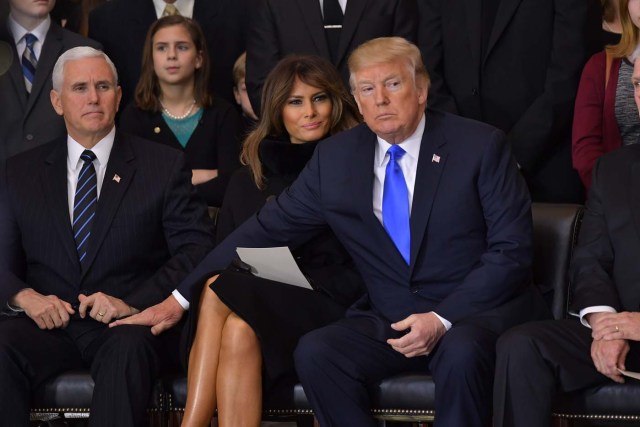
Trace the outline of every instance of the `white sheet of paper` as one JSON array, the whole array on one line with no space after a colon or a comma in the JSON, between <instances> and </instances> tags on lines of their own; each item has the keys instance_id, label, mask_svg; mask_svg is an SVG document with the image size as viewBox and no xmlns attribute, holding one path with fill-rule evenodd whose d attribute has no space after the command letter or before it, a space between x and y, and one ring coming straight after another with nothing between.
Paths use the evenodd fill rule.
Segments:
<instances>
[{"instance_id":1,"label":"white sheet of paper","mask_svg":"<svg viewBox=\"0 0 640 427\"><path fill-rule=\"evenodd\" d=\"M638 372L629 371L625 370L618 369L618 371L622 374L631 378L637 379L640 380L640 373Z\"/></svg>"},{"instance_id":2,"label":"white sheet of paper","mask_svg":"<svg viewBox=\"0 0 640 427\"><path fill-rule=\"evenodd\" d=\"M263 278L309 289L313 289L308 281L300 270L293 257L288 247L256 248L244 248L238 247L237 252L241 260L252 267L252 272L257 276Z\"/></svg>"}]
</instances>

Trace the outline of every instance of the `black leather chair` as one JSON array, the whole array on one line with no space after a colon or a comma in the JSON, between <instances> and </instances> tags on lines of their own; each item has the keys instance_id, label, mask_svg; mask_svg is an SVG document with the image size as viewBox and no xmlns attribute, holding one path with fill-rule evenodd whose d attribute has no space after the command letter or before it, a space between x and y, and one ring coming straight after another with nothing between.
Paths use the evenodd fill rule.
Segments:
<instances>
[{"instance_id":1,"label":"black leather chair","mask_svg":"<svg viewBox=\"0 0 640 427\"><path fill-rule=\"evenodd\" d=\"M567 270L582 215L582 207L578 205L533 204L534 250L533 275L534 279L551 305L555 317L560 318L566 314ZM425 423L433 422L434 418L435 387L430 375L408 373L388 378L381 382L374 391L372 413L379 420ZM309 422L305 417L312 417L312 410L300 384L294 388L294 408L265 409L265 417L276 415L295 417L300 421ZM183 409L186 399L186 380L182 378L175 378L165 387L169 393L167 399L169 410L180 413Z\"/></svg>"}]
</instances>

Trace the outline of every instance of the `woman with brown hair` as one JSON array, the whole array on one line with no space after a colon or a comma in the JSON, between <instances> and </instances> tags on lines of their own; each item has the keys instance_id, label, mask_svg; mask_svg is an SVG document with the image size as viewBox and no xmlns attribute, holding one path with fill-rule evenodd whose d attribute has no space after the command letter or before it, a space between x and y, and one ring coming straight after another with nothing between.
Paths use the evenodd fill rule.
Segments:
<instances>
[{"instance_id":1,"label":"woman with brown hair","mask_svg":"<svg viewBox=\"0 0 640 427\"><path fill-rule=\"evenodd\" d=\"M619 16L622 33L619 43L610 46L591 57L584 67L576 98L573 123L572 144L573 166L578 172L586 190L590 189L592 168L600 156L621 146L637 143L640 136L640 119L634 99L634 87L631 80L633 69L633 63L640 51L640 0L619 0Z\"/></svg>"},{"instance_id":2,"label":"woman with brown hair","mask_svg":"<svg viewBox=\"0 0 640 427\"><path fill-rule=\"evenodd\" d=\"M294 257L314 287L314 291L256 277L241 269L230 267L208 282L203 291L200 303L197 328L189 359L187 402L182 426L207 426L217 406L219 426L258 426L261 418L263 389L266 403L289 403L292 399L292 386L296 380L292 355L298 339L307 332L341 318L347 307L363 293L363 284L350 258L330 230L324 230L308 243L294 250ZM262 97L263 112L257 126L245 141L241 158L245 166L233 175L219 217L218 240L222 239L258 210L291 184L310 158L318 141L330 135L353 126L360 120L353 100L343 87L337 71L328 61L315 56L290 56L280 61L267 78Z\"/></svg>"},{"instance_id":3,"label":"woman with brown hair","mask_svg":"<svg viewBox=\"0 0 640 427\"><path fill-rule=\"evenodd\" d=\"M211 96L208 85L210 63L204 36L198 24L190 19L177 15L160 18L149 27L144 47L141 76L136 89L134 102L126 107L120 118L120 129L147 139L168 145L184 151L188 163L192 170L192 181L209 206L220 206L230 174L240 166L238 162L239 144L237 138L239 127L239 117L234 108L224 101Z\"/></svg>"}]
</instances>

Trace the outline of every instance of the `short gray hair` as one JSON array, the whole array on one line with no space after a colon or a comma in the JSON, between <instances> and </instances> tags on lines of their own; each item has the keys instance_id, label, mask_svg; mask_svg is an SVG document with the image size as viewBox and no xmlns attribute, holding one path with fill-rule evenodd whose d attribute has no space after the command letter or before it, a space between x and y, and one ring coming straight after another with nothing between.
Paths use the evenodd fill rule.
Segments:
<instances>
[{"instance_id":1,"label":"short gray hair","mask_svg":"<svg viewBox=\"0 0 640 427\"><path fill-rule=\"evenodd\" d=\"M52 84L53 88L56 92L60 92L63 83L64 71L64 67L67 62L77 60L89 58L104 58L111 70L115 79L115 83L118 84L118 74L115 66L108 56L104 52L88 46L78 46L70 49L64 52L58 59L53 69L52 76Z\"/></svg>"}]
</instances>

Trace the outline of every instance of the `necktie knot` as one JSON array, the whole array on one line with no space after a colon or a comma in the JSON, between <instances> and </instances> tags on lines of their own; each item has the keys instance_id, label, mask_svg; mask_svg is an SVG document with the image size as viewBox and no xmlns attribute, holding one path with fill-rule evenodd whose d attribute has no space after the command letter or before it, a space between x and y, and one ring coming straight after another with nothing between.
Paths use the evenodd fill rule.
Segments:
<instances>
[{"instance_id":1,"label":"necktie knot","mask_svg":"<svg viewBox=\"0 0 640 427\"><path fill-rule=\"evenodd\" d=\"M90 150L84 150L80 157L85 163L89 162L93 162L96 158L96 156L94 152Z\"/></svg>"},{"instance_id":2,"label":"necktie knot","mask_svg":"<svg viewBox=\"0 0 640 427\"><path fill-rule=\"evenodd\" d=\"M390 161L394 162L397 161L403 157L406 152L403 148L396 144L394 144L387 151L390 157Z\"/></svg>"},{"instance_id":3,"label":"necktie knot","mask_svg":"<svg viewBox=\"0 0 640 427\"><path fill-rule=\"evenodd\" d=\"M39 40L38 39L36 36L30 33L26 33L28 34L25 34L24 38L26 45L27 48L32 49L33 49L34 43Z\"/></svg>"},{"instance_id":4,"label":"necktie knot","mask_svg":"<svg viewBox=\"0 0 640 427\"><path fill-rule=\"evenodd\" d=\"M163 14L162 12L162 17L169 16L179 15L180 14L177 8L172 4L167 4L164 9Z\"/></svg>"}]
</instances>

